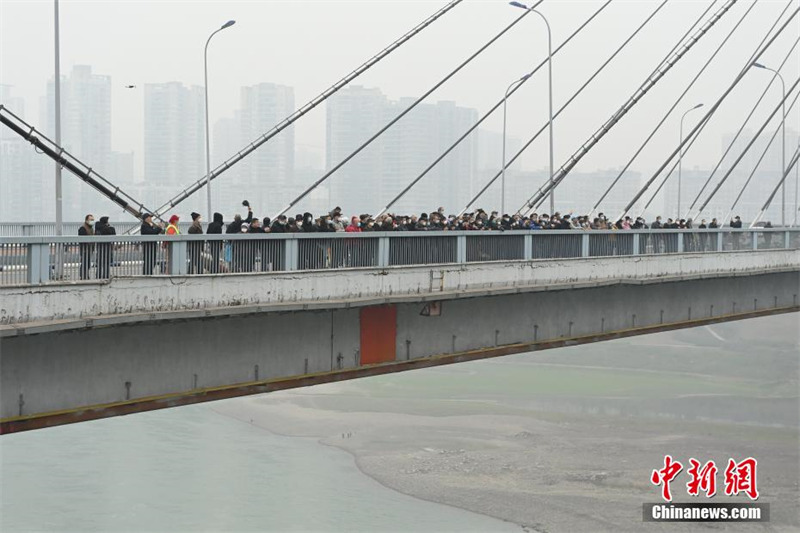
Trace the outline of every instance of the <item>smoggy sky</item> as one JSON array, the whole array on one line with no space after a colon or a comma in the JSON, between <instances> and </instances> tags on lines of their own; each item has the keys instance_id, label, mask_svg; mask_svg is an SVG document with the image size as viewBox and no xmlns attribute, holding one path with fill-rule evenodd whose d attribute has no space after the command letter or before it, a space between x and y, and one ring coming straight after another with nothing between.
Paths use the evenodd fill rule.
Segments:
<instances>
[{"instance_id":1,"label":"smoggy sky","mask_svg":"<svg viewBox=\"0 0 800 533\"><path fill-rule=\"evenodd\" d=\"M445 4L444 0L300 1L60 1L62 74L69 73L74 64L91 64L95 73L112 76L113 149L136 152L139 174L143 142L143 84L178 80L190 85L203 83L203 48L208 35L230 18L237 24L215 36L209 51L211 122L231 114L239 105L239 87L265 81L294 86L297 106L306 102ZM502 0L467 0L358 79L355 84L381 88L391 98L420 95L522 13ZM649 25L555 122L555 160L558 167L628 98L709 4L709 0L670 0ZM38 102L54 69L53 1L0 0L0 81L26 100L26 118L39 124ZM579 171L622 166L752 3L740 0L580 165ZM546 57L546 32L542 20L532 13L433 95L428 101L451 100L484 112L501 98L508 84ZM632 168L651 173L677 145L680 114L699 102L709 105L726 89L788 1L761 0ZM554 58L554 106L556 110L661 2L614 0L604 13ZM722 107L693 149L685 156L684 166L713 166L721 153L722 135L736 131L772 75L753 68ZM525 140L547 121L547 72L545 67L509 101L509 134ZM603 2L547 0L539 8L551 23L554 48ZM296 125L296 143L324 149L325 111L322 105ZM760 61L777 66L800 35L799 14ZM547 135L542 135L523 159L523 167L536 170L547 165ZM781 90L776 82L757 113L751 129L756 130L778 102ZM800 74L800 45L782 71L789 87ZM791 128L800 129L800 104L788 118ZM486 123L488 130L502 130L499 112ZM702 114L696 111L685 120L688 130ZM704 20L725 3L718 0ZM795 0L784 18L800 4ZM212 166L225 154L214 154ZM778 124L777 118L767 131L771 133Z\"/></svg>"}]
</instances>

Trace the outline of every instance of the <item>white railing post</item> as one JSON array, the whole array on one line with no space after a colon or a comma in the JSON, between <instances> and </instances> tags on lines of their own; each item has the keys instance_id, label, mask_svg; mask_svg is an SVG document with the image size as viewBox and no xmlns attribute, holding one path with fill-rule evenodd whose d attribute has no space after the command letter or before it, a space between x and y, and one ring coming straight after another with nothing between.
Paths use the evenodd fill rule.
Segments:
<instances>
[{"instance_id":1,"label":"white railing post","mask_svg":"<svg viewBox=\"0 0 800 533\"><path fill-rule=\"evenodd\" d=\"M525 260L529 260L533 258L533 234L529 232L524 235L524 249L523 256Z\"/></svg>"},{"instance_id":2,"label":"white railing post","mask_svg":"<svg viewBox=\"0 0 800 533\"><path fill-rule=\"evenodd\" d=\"M684 233L682 232L678 232L677 235L677 253L683 253L684 251Z\"/></svg>"},{"instance_id":3,"label":"white railing post","mask_svg":"<svg viewBox=\"0 0 800 533\"><path fill-rule=\"evenodd\" d=\"M756 231L751 231L752 249L753 250L758 250L758 232Z\"/></svg>"},{"instance_id":4,"label":"white railing post","mask_svg":"<svg viewBox=\"0 0 800 533\"><path fill-rule=\"evenodd\" d=\"M716 251L719 252L723 251L723 234L722 230L717 232L717 237L716 241L717 241Z\"/></svg>"},{"instance_id":5,"label":"white railing post","mask_svg":"<svg viewBox=\"0 0 800 533\"><path fill-rule=\"evenodd\" d=\"M589 257L589 234L584 232L581 236L581 257Z\"/></svg>"},{"instance_id":6,"label":"white railing post","mask_svg":"<svg viewBox=\"0 0 800 533\"><path fill-rule=\"evenodd\" d=\"M297 239L290 239L284 239L285 270L290 271L297 270L298 266L298 260L299 248Z\"/></svg>"},{"instance_id":7,"label":"white railing post","mask_svg":"<svg viewBox=\"0 0 800 533\"><path fill-rule=\"evenodd\" d=\"M788 250L791 246L791 232L787 230L787 231L784 232L784 248Z\"/></svg>"},{"instance_id":8,"label":"white railing post","mask_svg":"<svg viewBox=\"0 0 800 533\"><path fill-rule=\"evenodd\" d=\"M390 238L386 236L380 236L378 242L378 266L383 267L389 266L389 258L390 242Z\"/></svg>"},{"instance_id":9,"label":"white railing post","mask_svg":"<svg viewBox=\"0 0 800 533\"><path fill-rule=\"evenodd\" d=\"M32 243L27 245L27 283L32 284L42 284L49 282L49 255L50 247L49 243Z\"/></svg>"},{"instance_id":10,"label":"white railing post","mask_svg":"<svg viewBox=\"0 0 800 533\"><path fill-rule=\"evenodd\" d=\"M456 263L467 263L467 235L458 235L457 237Z\"/></svg>"},{"instance_id":11,"label":"white railing post","mask_svg":"<svg viewBox=\"0 0 800 533\"><path fill-rule=\"evenodd\" d=\"M632 255L639 255L640 251L639 249L640 247L640 234L638 233L634 233L633 236L633 246Z\"/></svg>"},{"instance_id":12,"label":"white railing post","mask_svg":"<svg viewBox=\"0 0 800 533\"><path fill-rule=\"evenodd\" d=\"M169 244L169 274L174 276L179 275L186 275L188 271L187 264L187 241L175 241L167 243Z\"/></svg>"}]
</instances>

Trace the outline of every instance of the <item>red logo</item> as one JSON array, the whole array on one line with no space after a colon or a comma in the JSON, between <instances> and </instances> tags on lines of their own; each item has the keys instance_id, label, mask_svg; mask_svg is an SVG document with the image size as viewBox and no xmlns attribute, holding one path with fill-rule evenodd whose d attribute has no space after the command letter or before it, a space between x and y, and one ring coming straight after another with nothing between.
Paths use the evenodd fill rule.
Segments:
<instances>
[{"instance_id":1,"label":"red logo","mask_svg":"<svg viewBox=\"0 0 800 533\"><path fill-rule=\"evenodd\" d=\"M662 485L662 498L666 501L672 501L672 498L669 484L683 468L683 465L678 461L673 462L671 455L666 455L664 459L664 468L660 470L653 470L651 477L651 481L655 486Z\"/></svg>"},{"instance_id":2,"label":"red logo","mask_svg":"<svg viewBox=\"0 0 800 533\"><path fill-rule=\"evenodd\" d=\"M759 495L756 481L757 473L757 460L749 457L737 463L734 459L730 458L724 473L724 480L725 484L724 493L728 496L734 496L744 492L752 501L758 499ZM713 459L704 464L694 458L689 459L690 466L687 471L690 479L686 484L688 494L692 496L699 496L702 491L708 499L716 495L716 478L718 469ZM663 499L668 502L672 502L672 494L670 484L683 469L682 463L673 459L671 455L665 455L663 468L652 471L650 482L657 486L661 486Z\"/></svg>"},{"instance_id":3,"label":"red logo","mask_svg":"<svg viewBox=\"0 0 800 533\"><path fill-rule=\"evenodd\" d=\"M729 496L736 495L740 492L744 492L752 500L756 500L759 496L756 484L756 474L757 460L751 457L749 457L738 463L731 458L725 471L725 494Z\"/></svg>"},{"instance_id":4,"label":"red logo","mask_svg":"<svg viewBox=\"0 0 800 533\"><path fill-rule=\"evenodd\" d=\"M700 468L700 462L691 457L690 462L691 466L687 472L691 476L691 480L687 484L687 491L689 495L698 496L700 490L706 493L706 497L710 498L714 496L716 492L716 478L717 468L713 460L709 461Z\"/></svg>"}]
</instances>

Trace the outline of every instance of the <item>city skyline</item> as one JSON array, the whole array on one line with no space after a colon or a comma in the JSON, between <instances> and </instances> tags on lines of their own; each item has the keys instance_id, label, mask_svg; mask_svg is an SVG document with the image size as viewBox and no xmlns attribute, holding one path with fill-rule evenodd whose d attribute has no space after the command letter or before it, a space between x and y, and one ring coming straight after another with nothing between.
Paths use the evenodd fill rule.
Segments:
<instances>
[{"instance_id":1,"label":"city skyline","mask_svg":"<svg viewBox=\"0 0 800 533\"><path fill-rule=\"evenodd\" d=\"M157 206L203 174L202 87L175 82L143 85L144 154L111 151L111 77L94 72L90 65L78 65L62 77L62 111L64 147L148 206ZM300 151L308 156L294 173L298 149L292 126L253 154L212 185L220 210L235 210L247 196L264 211L271 212L284 204L304 187L349 154L358 143L346 140L348 129L359 133L359 143L382 126L416 98L389 99L378 87L348 86L326 104L326 144L322 147L303 145ZM305 201L319 211L331 205L350 202L354 211L376 211L421 171L477 119L478 111L449 100L421 105L380 140L346 165ZM407 212L430 197L456 211L500 168L500 133L482 127L417 185L394 209ZM240 87L240 105L231 116L217 118L212 128L212 161L223 161L294 110L294 88L269 82ZM39 155L33 159L5 133L4 159L11 160L10 172L31 172L31 184L4 185L6 200L0 203L3 219L24 220L16 212L27 197L45 213L54 203L53 194L46 185L51 164ZM67 176L64 188L66 211L73 219L108 202L84 184ZM733 199L766 145L769 129L760 137L731 177L730 185L708 206L716 212L726 211L722 203ZM768 180L775 180L780 163L779 145L773 142L748 191L768 190ZM527 197L533 189L522 176L538 176L538 170L511 166L508 171L507 199ZM557 196L568 198L594 188L596 181L582 185L579 175L594 175L601 183L608 169L597 169L592 172L574 172L557 191ZM675 200L675 176L671 176L667 186L658 194L649 211L671 214ZM700 186L693 183L693 175L706 177L709 171L687 161L683 168L687 179L684 199L693 198ZM40 100L40 121L49 135L52 131L52 107L45 96ZM22 110L31 107L7 85L3 87L3 101ZM478 204L499 208L499 182L492 186ZM204 195L196 194L180 208L186 211L205 211ZM436 135L440 122L447 122L445 114L437 119L436 112L448 109L463 116ZM743 213L756 214L763 200L746 196L740 204ZM337 105L355 93L360 97L331 125ZM629 186L614 191L624 200L608 199L607 205L622 203L636 192ZM754 133L747 128L726 161L739 152ZM508 138L508 154L520 148L520 138ZM732 132L722 136L720 155L732 138ZM797 132L789 127L787 145L797 141ZM584 209L584 199L571 202L569 209ZM792 206L794 183L789 179L787 198ZM171 161L179 153L184 155L184 165ZM52 79L45 89L52 99ZM382 176L381 180L364 181L369 176ZM774 217L775 201L767 214ZM370 94L375 102L370 113ZM348 115L359 120L342 120Z\"/></svg>"}]
</instances>

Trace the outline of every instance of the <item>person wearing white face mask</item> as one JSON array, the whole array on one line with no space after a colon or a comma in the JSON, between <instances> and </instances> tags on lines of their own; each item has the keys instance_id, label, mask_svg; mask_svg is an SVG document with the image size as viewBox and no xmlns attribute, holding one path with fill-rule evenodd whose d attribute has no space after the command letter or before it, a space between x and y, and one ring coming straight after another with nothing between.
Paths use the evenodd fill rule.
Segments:
<instances>
[{"instance_id":1,"label":"person wearing white face mask","mask_svg":"<svg viewBox=\"0 0 800 533\"><path fill-rule=\"evenodd\" d=\"M80 267L80 279L85 280L90 279L91 261L94 248L94 244L86 243L81 243L79 247L80 251L81 264ZM78 233L79 236L92 236L95 234L94 227L94 218L92 214L86 215L84 224L79 228Z\"/></svg>"}]
</instances>

